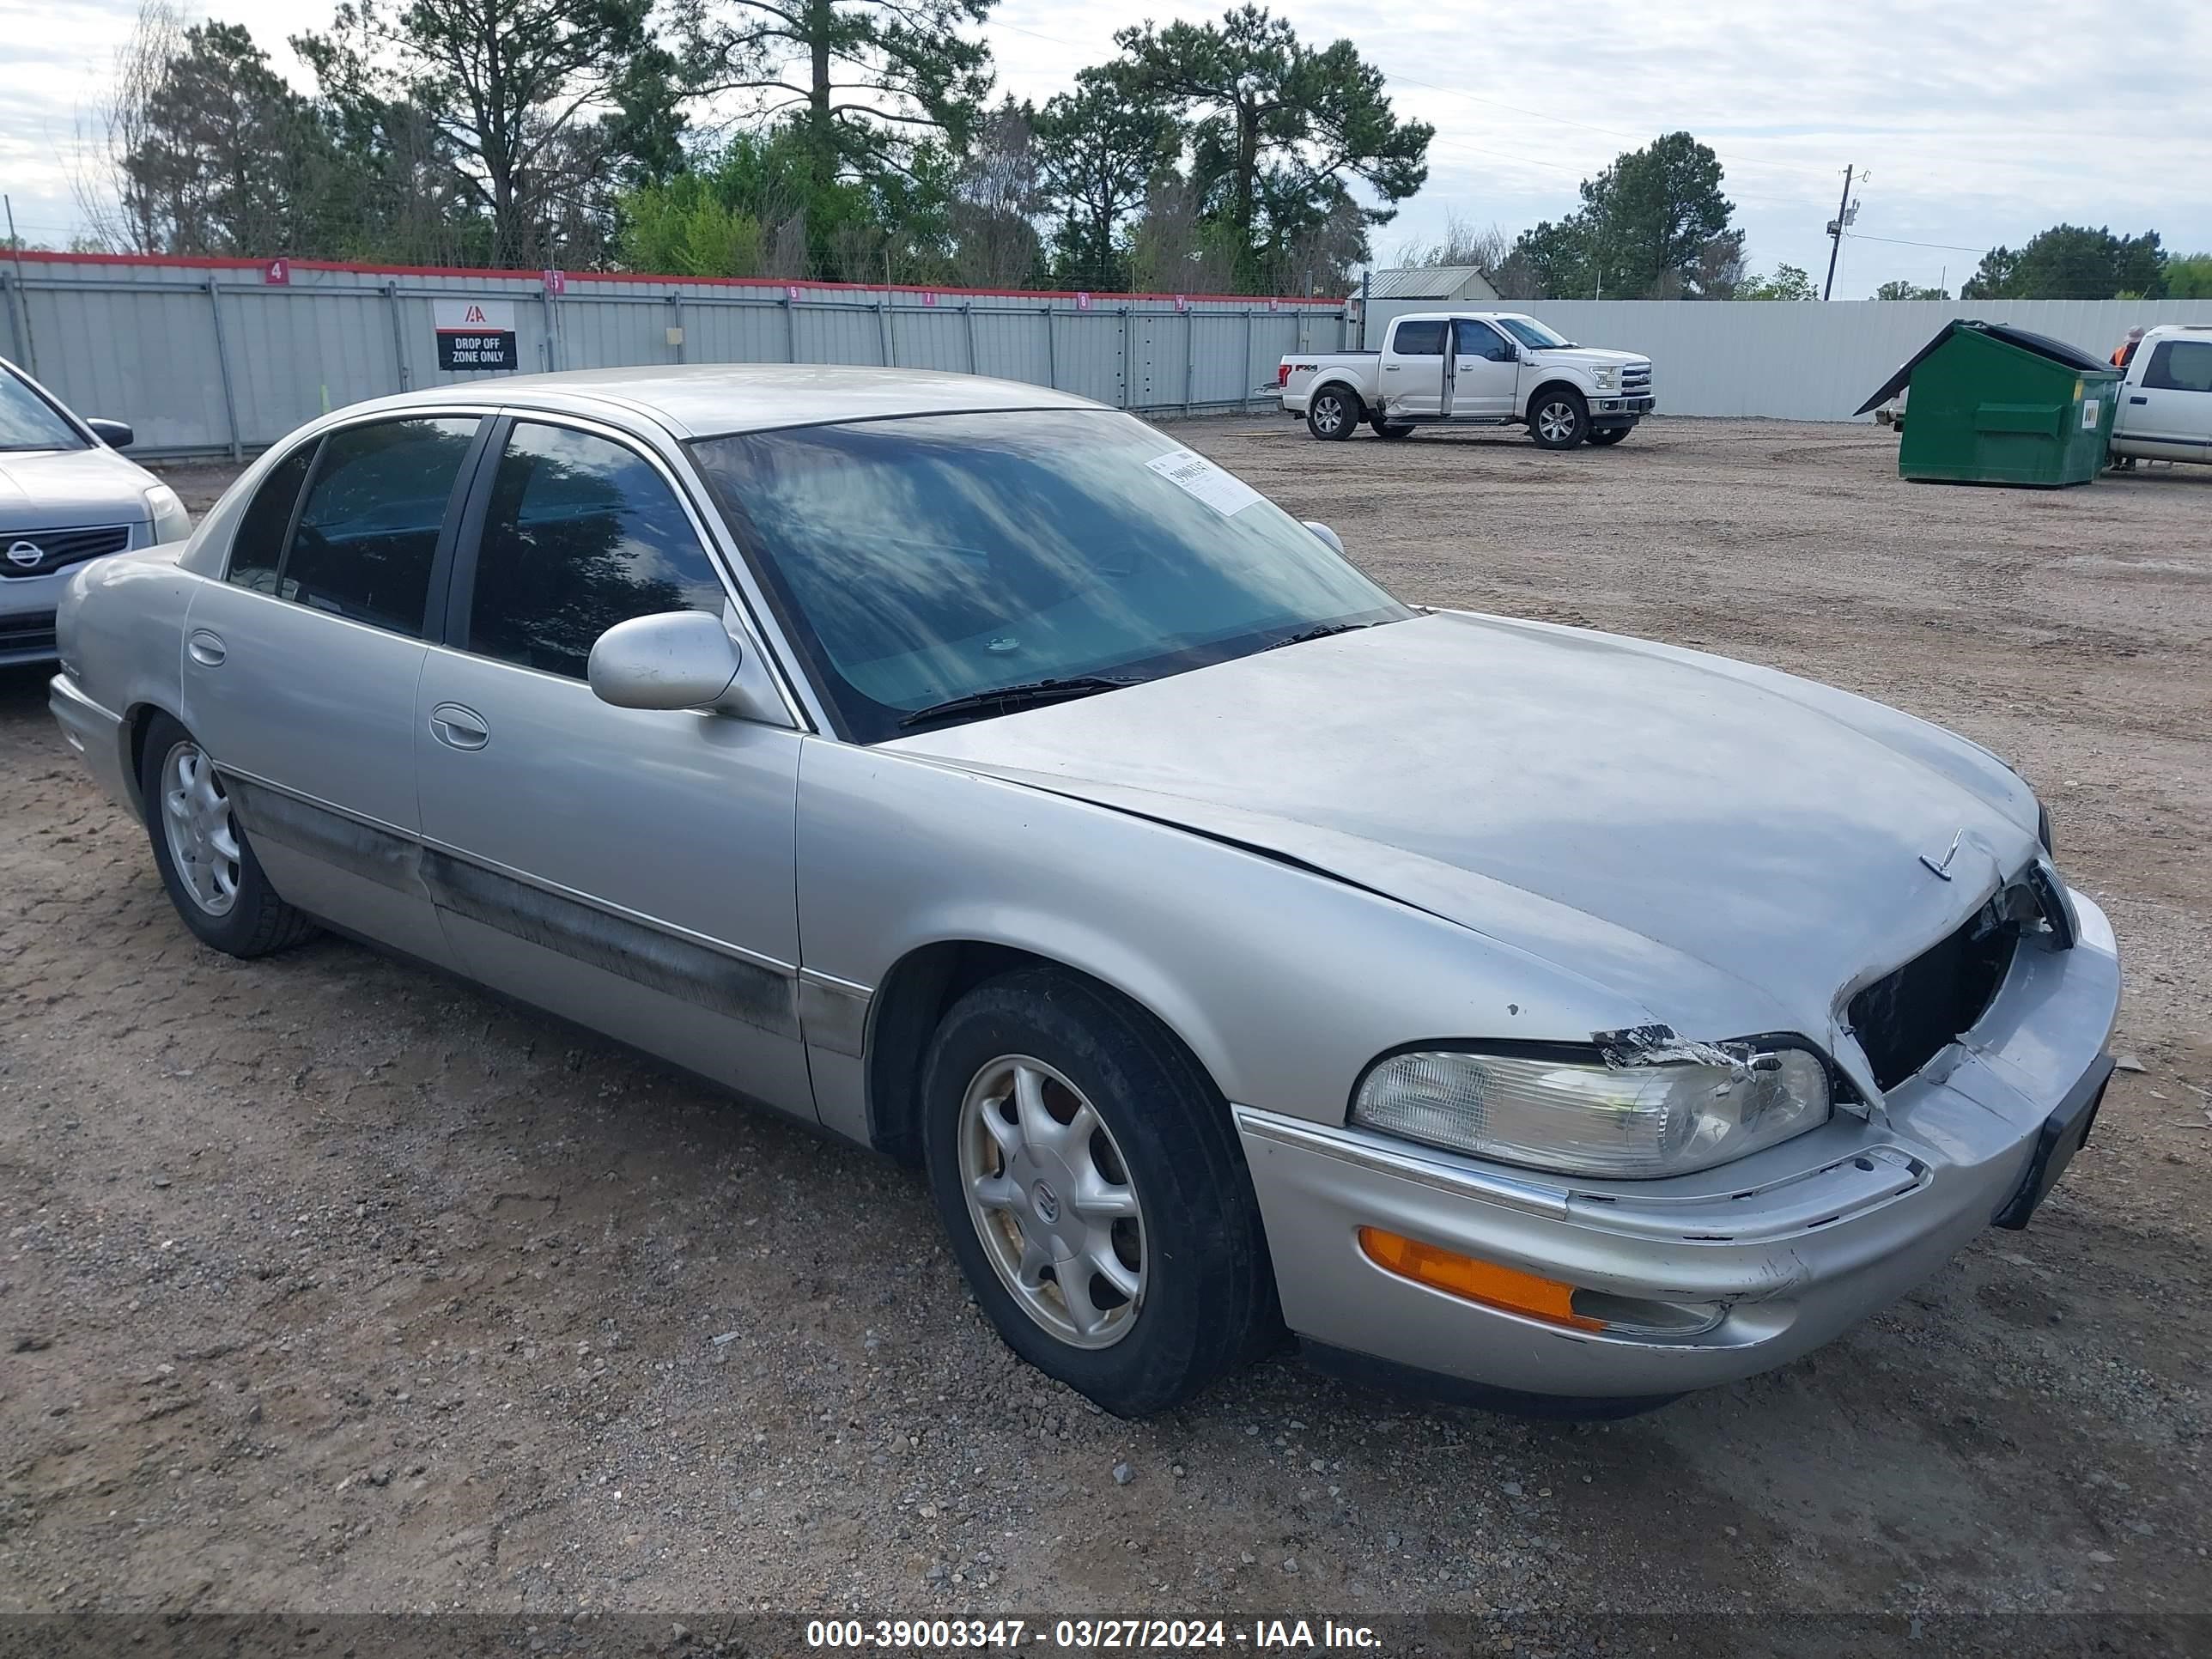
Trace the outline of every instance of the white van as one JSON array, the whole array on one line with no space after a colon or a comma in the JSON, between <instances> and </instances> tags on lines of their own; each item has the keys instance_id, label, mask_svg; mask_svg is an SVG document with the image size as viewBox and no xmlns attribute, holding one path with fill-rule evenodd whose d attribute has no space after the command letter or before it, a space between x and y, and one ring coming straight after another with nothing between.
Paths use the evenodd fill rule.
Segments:
<instances>
[{"instance_id":1,"label":"white van","mask_svg":"<svg viewBox=\"0 0 2212 1659\"><path fill-rule=\"evenodd\" d=\"M2109 449L2114 462L2126 465L2142 459L2212 464L2212 325L2161 325L2146 331L2129 364L2122 386Z\"/></svg>"}]
</instances>

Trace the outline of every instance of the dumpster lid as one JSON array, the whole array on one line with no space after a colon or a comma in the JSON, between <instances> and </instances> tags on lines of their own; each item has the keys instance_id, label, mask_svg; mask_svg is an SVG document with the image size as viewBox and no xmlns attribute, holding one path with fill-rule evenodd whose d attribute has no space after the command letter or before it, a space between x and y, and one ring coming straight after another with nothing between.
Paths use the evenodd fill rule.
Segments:
<instances>
[{"instance_id":1,"label":"dumpster lid","mask_svg":"<svg viewBox=\"0 0 2212 1659\"><path fill-rule=\"evenodd\" d=\"M2112 365L2068 343L2008 325L1959 318L1948 324L1853 413L1864 414L1893 398L1906 386L1915 368L1959 330L1972 330L2071 368L2112 372Z\"/></svg>"}]
</instances>

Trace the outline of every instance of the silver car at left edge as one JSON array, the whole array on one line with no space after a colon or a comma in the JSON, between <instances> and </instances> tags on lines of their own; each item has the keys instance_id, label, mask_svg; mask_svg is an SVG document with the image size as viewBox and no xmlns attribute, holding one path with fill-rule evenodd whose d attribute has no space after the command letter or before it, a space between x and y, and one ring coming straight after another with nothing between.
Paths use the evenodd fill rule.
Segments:
<instances>
[{"instance_id":1,"label":"silver car at left edge","mask_svg":"<svg viewBox=\"0 0 2212 1659\"><path fill-rule=\"evenodd\" d=\"M133 428L118 421L80 418L45 387L12 363L0 358L0 665L50 661L56 657L54 617L71 568L108 554L182 538L191 532L190 515L173 489L116 451L134 441Z\"/></svg>"},{"instance_id":2,"label":"silver car at left edge","mask_svg":"<svg viewBox=\"0 0 2212 1659\"><path fill-rule=\"evenodd\" d=\"M123 554L70 580L51 707L95 778L146 824L153 858L184 922L213 947L253 957L331 926L551 1010L771 1108L918 1164L978 1304L1015 1351L1117 1413L1157 1412L1287 1339L1334 1368L1525 1411L1618 1414L1790 1362L1896 1299L1988 1225L2022 1226L2087 1137L2107 1081L2121 969L2106 917L2056 871L2049 820L2023 779L1982 747L1882 705L1770 670L1629 637L1401 604L1343 556L1338 540L1133 416L1036 386L915 371L799 365L616 369L448 386L344 410L301 429L255 462L184 545Z\"/></svg>"}]
</instances>

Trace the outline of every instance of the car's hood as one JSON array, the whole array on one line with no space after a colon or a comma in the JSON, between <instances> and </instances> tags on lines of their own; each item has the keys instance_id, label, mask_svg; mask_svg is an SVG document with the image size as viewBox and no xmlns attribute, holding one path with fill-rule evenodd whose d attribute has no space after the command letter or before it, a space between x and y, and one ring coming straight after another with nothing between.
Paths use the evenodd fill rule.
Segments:
<instances>
[{"instance_id":1,"label":"car's hood","mask_svg":"<svg viewBox=\"0 0 2212 1659\"><path fill-rule=\"evenodd\" d=\"M1650 359L1644 355L1609 349L1576 346L1570 348L1548 348L1531 351L1524 355L1524 362L1534 368L1556 368L1574 366L1594 368L1647 363Z\"/></svg>"},{"instance_id":2,"label":"car's hood","mask_svg":"<svg viewBox=\"0 0 2212 1659\"><path fill-rule=\"evenodd\" d=\"M1781 1030L1830 1041L1842 999L1944 936L2036 855L2034 799L2025 786L1984 750L1894 711L1768 670L1616 636L1455 612L1432 615L1273 651L1103 696L914 736L892 746L1170 823L1294 860L1540 955L1646 1007L1655 1021L1707 1041ZM1957 841L1946 881L1921 861L1943 860Z\"/></svg>"},{"instance_id":3,"label":"car's hood","mask_svg":"<svg viewBox=\"0 0 2212 1659\"><path fill-rule=\"evenodd\" d=\"M143 493L156 481L134 463L104 446L81 450L0 451L0 534L22 530L143 522L151 517Z\"/></svg>"}]
</instances>

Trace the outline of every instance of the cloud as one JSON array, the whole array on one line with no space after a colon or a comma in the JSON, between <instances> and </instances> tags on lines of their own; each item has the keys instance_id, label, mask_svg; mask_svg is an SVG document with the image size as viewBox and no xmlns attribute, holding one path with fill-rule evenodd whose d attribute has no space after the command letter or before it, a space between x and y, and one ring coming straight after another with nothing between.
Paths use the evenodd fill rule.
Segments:
<instances>
[{"instance_id":1,"label":"cloud","mask_svg":"<svg viewBox=\"0 0 2212 1659\"><path fill-rule=\"evenodd\" d=\"M1273 9L1316 43L1346 34L1388 74L1397 108L1437 126L1428 185L1376 237L1379 252L1437 236L1448 212L1513 231L1572 210L1578 180L1660 132L1685 127L1717 147L1757 265L1786 260L1820 271L1844 164L1872 169L1837 292L1862 295L1888 276L1959 283L1976 253L1903 244L2014 245L2059 219L2160 231L2173 248L2212 247L2212 197L2193 183L2212 174L2212 123L2204 119L2206 64L2212 64L2212 8L2197 0L1795 0L1785 5L1676 0L1664 6L1498 7L1452 0L1347 9L1336 0L1275 0ZM137 0L74 0L65 13L25 0L0 0L0 157L21 218L74 225L67 179L78 116L96 106L137 11ZM1039 100L1065 87L1076 69L1111 56L1113 29L1141 18L1216 18L1223 3L1097 7L1078 0L1002 0L986 30L1007 90ZM216 8L223 21L244 23L286 72L297 74L284 37L328 22L331 0L240 0Z\"/></svg>"}]
</instances>

